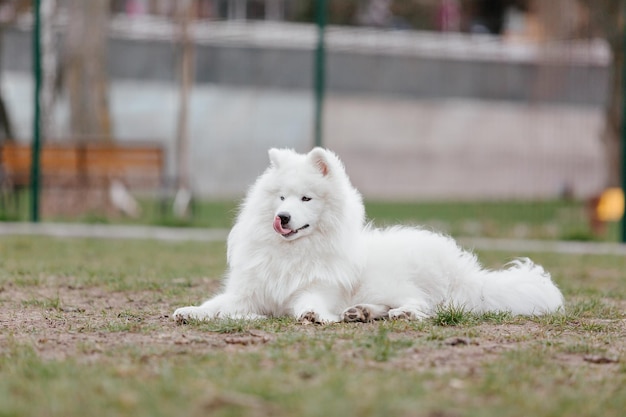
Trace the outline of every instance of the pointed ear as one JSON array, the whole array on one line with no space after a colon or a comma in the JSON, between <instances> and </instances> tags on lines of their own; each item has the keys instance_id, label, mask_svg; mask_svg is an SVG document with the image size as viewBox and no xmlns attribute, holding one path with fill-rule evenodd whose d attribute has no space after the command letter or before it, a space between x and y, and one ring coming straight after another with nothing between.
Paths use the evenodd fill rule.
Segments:
<instances>
[{"instance_id":1,"label":"pointed ear","mask_svg":"<svg viewBox=\"0 0 626 417\"><path fill-rule=\"evenodd\" d=\"M279 168L281 164L284 159L285 155L285 154L289 151L285 149L271 148L268 152L269 159L272 166L276 168Z\"/></svg>"},{"instance_id":2,"label":"pointed ear","mask_svg":"<svg viewBox=\"0 0 626 417\"><path fill-rule=\"evenodd\" d=\"M329 175L332 171L331 164L330 160L332 155L329 151L319 147L312 149L307 156L310 162L321 172L323 176Z\"/></svg>"}]
</instances>

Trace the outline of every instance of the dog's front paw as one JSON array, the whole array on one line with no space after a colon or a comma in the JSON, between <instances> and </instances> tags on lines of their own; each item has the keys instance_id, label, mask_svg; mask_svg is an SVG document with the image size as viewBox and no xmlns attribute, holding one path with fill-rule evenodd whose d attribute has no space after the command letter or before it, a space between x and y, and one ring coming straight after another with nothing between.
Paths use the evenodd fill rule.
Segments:
<instances>
[{"instance_id":1,"label":"dog's front paw","mask_svg":"<svg viewBox=\"0 0 626 417\"><path fill-rule=\"evenodd\" d=\"M179 308L173 313L172 318L179 324L187 324L189 319L197 320L201 320L209 318L206 312L200 307L191 306Z\"/></svg>"},{"instance_id":2,"label":"dog's front paw","mask_svg":"<svg viewBox=\"0 0 626 417\"><path fill-rule=\"evenodd\" d=\"M342 314L341 317L344 322L370 322L376 320L381 320L389 318L389 314L390 306L383 304L358 304L346 309Z\"/></svg>"},{"instance_id":3,"label":"dog's front paw","mask_svg":"<svg viewBox=\"0 0 626 417\"><path fill-rule=\"evenodd\" d=\"M303 325L316 324L321 324L321 321L319 317L316 313L312 311L309 311L302 314L298 317L298 323Z\"/></svg>"},{"instance_id":4,"label":"dog's front paw","mask_svg":"<svg viewBox=\"0 0 626 417\"><path fill-rule=\"evenodd\" d=\"M429 315L417 309L409 308L401 308L403 307L389 310L389 318L393 320L423 320L429 317Z\"/></svg>"},{"instance_id":5,"label":"dog's front paw","mask_svg":"<svg viewBox=\"0 0 626 417\"><path fill-rule=\"evenodd\" d=\"M342 317L344 322L366 322L371 321L371 314L368 308L360 305L356 305L356 306L349 308L343 312Z\"/></svg>"},{"instance_id":6,"label":"dog's front paw","mask_svg":"<svg viewBox=\"0 0 626 417\"><path fill-rule=\"evenodd\" d=\"M318 313L314 311L308 311L298 316L298 323L303 325L316 324L325 324L338 322L338 318L330 314L324 314Z\"/></svg>"}]
</instances>

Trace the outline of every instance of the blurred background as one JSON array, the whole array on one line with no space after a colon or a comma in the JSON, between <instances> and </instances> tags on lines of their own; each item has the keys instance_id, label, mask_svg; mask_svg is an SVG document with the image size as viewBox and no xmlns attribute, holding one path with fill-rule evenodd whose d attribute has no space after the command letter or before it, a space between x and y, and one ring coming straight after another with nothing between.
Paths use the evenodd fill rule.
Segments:
<instances>
[{"instance_id":1,"label":"blurred background","mask_svg":"<svg viewBox=\"0 0 626 417\"><path fill-rule=\"evenodd\" d=\"M267 165L267 148L284 146L305 152L318 143L339 153L354 184L366 198L369 217L379 224L402 222L423 224L457 235L527 238L618 240L618 223L623 211L623 194L610 187L621 187L621 133L624 0L41 0L39 25L34 15L34 2L25 0L0 0L0 219L27 220L31 209L31 147L34 135L41 135L40 215L43 220L137 223L189 226L229 227L237 201ZM35 132L35 91L40 91L39 132ZM34 48L34 32L39 32L39 49ZM32 72L36 66L41 68L39 80Z\"/></svg>"}]
</instances>

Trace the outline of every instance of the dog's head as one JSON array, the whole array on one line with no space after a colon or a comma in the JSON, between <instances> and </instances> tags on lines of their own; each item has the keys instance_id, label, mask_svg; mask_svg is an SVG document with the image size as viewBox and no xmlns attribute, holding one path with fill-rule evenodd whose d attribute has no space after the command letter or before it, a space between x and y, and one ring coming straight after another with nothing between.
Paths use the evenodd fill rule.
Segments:
<instances>
[{"instance_id":1,"label":"dog's head","mask_svg":"<svg viewBox=\"0 0 626 417\"><path fill-rule=\"evenodd\" d=\"M328 233L356 222L361 226L364 214L360 195L351 185L340 160L333 152L320 148L315 148L307 154L299 154L292 150L284 149L269 149L269 156L271 165L266 174L265 181L267 196L272 202L273 216L271 220L274 231L286 240L291 241L319 232Z\"/></svg>"}]
</instances>

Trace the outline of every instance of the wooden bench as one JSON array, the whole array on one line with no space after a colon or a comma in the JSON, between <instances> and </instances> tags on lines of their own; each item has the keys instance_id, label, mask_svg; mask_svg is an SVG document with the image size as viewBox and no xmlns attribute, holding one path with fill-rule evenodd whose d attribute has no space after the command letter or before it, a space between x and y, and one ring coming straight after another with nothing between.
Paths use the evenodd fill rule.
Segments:
<instances>
[{"instance_id":1,"label":"wooden bench","mask_svg":"<svg viewBox=\"0 0 626 417\"><path fill-rule=\"evenodd\" d=\"M107 186L112 179L120 180L130 187L143 189L161 187L164 179L164 154L161 147L154 145L133 144L129 145L85 143L49 143L42 147L40 155L40 173L43 186L72 185L101 187ZM30 145L8 142L0 146L0 166L5 182L13 188L25 187L30 183L31 163L32 158Z\"/></svg>"}]
</instances>

